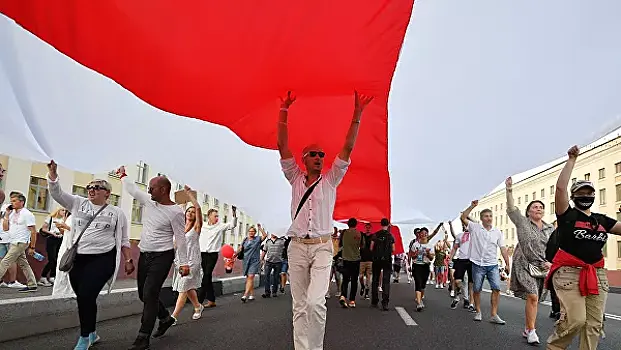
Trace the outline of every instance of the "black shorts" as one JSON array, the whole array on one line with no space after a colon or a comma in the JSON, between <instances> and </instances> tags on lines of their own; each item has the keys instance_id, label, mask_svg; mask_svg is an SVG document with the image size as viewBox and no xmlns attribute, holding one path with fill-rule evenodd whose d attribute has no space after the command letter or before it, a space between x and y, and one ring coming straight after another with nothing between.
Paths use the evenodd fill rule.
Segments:
<instances>
[{"instance_id":1,"label":"black shorts","mask_svg":"<svg viewBox=\"0 0 621 350\"><path fill-rule=\"evenodd\" d=\"M469 284L470 283L472 283L472 265L469 259L455 259L454 262L454 279L457 280L463 280L464 277L467 272Z\"/></svg>"},{"instance_id":2,"label":"black shorts","mask_svg":"<svg viewBox=\"0 0 621 350\"><path fill-rule=\"evenodd\" d=\"M393 272L400 273L401 269L401 264L397 265L393 264Z\"/></svg>"}]
</instances>

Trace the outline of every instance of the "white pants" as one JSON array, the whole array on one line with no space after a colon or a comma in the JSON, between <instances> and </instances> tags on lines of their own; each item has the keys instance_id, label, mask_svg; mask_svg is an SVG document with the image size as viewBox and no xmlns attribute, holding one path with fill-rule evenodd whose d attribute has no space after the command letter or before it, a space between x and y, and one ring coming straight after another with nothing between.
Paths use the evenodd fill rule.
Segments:
<instances>
[{"instance_id":1,"label":"white pants","mask_svg":"<svg viewBox=\"0 0 621 350\"><path fill-rule=\"evenodd\" d=\"M329 288L333 249L332 240L318 244L305 244L292 241L288 248L288 255L290 286L292 298L294 346L295 350L323 350L327 309L325 296Z\"/></svg>"}]
</instances>

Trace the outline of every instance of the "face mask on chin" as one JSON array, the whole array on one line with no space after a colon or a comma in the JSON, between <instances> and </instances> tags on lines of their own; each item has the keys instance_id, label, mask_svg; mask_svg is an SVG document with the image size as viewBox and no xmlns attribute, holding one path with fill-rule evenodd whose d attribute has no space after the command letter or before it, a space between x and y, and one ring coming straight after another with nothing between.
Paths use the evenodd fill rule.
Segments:
<instances>
[{"instance_id":1,"label":"face mask on chin","mask_svg":"<svg viewBox=\"0 0 621 350\"><path fill-rule=\"evenodd\" d=\"M589 196L581 196L579 197L575 197L572 199L577 208L581 210L588 210L594 203L595 197Z\"/></svg>"}]
</instances>

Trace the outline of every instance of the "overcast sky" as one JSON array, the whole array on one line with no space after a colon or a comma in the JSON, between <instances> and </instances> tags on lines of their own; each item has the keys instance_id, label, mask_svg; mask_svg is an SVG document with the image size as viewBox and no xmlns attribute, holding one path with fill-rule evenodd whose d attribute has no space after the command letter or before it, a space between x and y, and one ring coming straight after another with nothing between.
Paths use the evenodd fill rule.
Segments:
<instances>
[{"instance_id":1,"label":"overcast sky","mask_svg":"<svg viewBox=\"0 0 621 350\"><path fill-rule=\"evenodd\" d=\"M588 143L618 124L621 113L621 0L596 1L420 0L416 4L395 75L389 101L389 159L392 183L393 220L397 221L426 216L434 222L454 218L473 199L481 196L511 175L563 155L571 145ZM110 169L122 162L129 164L143 158L162 171L224 200L238 204L262 222L285 227L289 222L290 188L279 170L277 153L246 146L228 129L186 118L178 118L149 107L108 80L68 60L4 18L0 16L0 47L10 49L0 51L0 114L4 125L0 130L0 152L45 162L50 154L66 167L95 172ZM103 150L79 150L76 135L84 135L84 118L101 121L114 132L109 138L123 143L109 142ZM181 146L184 156L196 151L195 161L184 161L179 155ZM162 139L176 146L155 152L162 144ZM52 115L62 116L62 123L50 119ZM204 150L215 150L204 157ZM85 135L95 136L97 129Z\"/></svg>"}]
</instances>

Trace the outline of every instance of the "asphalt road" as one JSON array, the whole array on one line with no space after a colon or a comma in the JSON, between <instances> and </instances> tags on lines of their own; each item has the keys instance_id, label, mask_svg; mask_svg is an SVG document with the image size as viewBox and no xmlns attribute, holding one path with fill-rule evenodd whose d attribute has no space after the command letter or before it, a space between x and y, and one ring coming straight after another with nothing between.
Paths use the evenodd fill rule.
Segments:
<instances>
[{"instance_id":1,"label":"asphalt road","mask_svg":"<svg viewBox=\"0 0 621 350\"><path fill-rule=\"evenodd\" d=\"M415 311L413 284L392 284L391 311L383 312L369 307L368 301L359 300L357 309L341 309L335 297L328 300L328 317L325 344L325 349L353 350L370 349L457 349L464 350L501 349L505 350L532 349L522 337L524 304L521 300L505 296L501 297L500 314L508 323L503 326L490 324L486 320L489 316L489 294L482 295L484 322L473 322L472 314L460 308L453 310L449 309L450 300L446 291L427 288L426 310L419 313ZM181 315L179 325L173 327L163 338L151 340L151 349L242 349L265 348L272 350L292 349L291 299L286 295L275 299L260 299L243 305L237 296L219 297L217 309L205 310L202 320L192 321L190 307ZM98 323L98 331L103 340L93 349L125 349L132 343L139 327L139 315ZM78 333L78 329L70 329L0 344L0 349L72 349ZM605 350L619 349L621 342L621 319L609 319L606 323L607 338L602 341L598 349ZM541 305L538 319L538 332L543 343L551 331L554 322L547 317L550 307ZM417 325L408 325L394 307L402 307Z\"/></svg>"}]
</instances>

